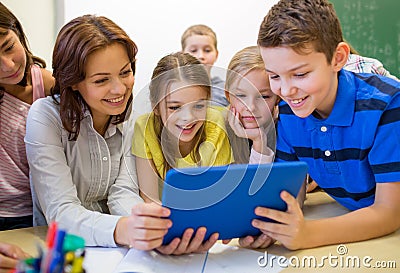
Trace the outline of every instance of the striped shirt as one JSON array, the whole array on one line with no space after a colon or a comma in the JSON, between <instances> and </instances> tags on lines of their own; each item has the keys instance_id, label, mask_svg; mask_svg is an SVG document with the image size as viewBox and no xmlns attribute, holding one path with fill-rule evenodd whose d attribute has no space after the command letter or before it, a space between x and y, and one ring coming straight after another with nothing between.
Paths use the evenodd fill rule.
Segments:
<instances>
[{"instance_id":1,"label":"striped shirt","mask_svg":"<svg viewBox=\"0 0 400 273\"><path fill-rule=\"evenodd\" d=\"M362 56L355 54L349 54L348 60L343 68L349 71L355 72L358 73L372 73L385 76L388 77L398 80L394 75L391 75L389 71L385 69L383 65L379 60Z\"/></svg>"},{"instance_id":2,"label":"striped shirt","mask_svg":"<svg viewBox=\"0 0 400 273\"><path fill-rule=\"evenodd\" d=\"M280 102L280 111L278 123L277 161L290 161L299 160L307 162L309 166L309 173L327 193L347 208L353 210L372 205L374 201L376 183L393 182L400 182L400 118L400 82L384 77L373 74L356 74L341 69L339 76L339 84L335 104L330 116L326 119L318 119L311 115L306 118L300 118L294 115L289 106L284 102Z\"/></svg>"},{"instance_id":3,"label":"striped shirt","mask_svg":"<svg viewBox=\"0 0 400 273\"><path fill-rule=\"evenodd\" d=\"M5 91L0 104L0 198L0 217L18 217L32 215L32 200L29 181L29 169L26 155L24 139L25 134L26 120L30 105L9 94ZM38 66L32 65L33 100L44 96L44 86L41 72Z\"/></svg>"}]
</instances>

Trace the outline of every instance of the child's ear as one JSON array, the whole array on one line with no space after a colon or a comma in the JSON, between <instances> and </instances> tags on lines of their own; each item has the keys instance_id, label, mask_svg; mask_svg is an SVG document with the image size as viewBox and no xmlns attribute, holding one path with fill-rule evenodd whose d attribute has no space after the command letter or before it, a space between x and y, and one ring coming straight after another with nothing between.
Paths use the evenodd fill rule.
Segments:
<instances>
[{"instance_id":1,"label":"child's ear","mask_svg":"<svg viewBox=\"0 0 400 273\"><path fill-rule=\"evenodd\" d=\"M230 103L230 95L229 91L225 90L225 96L229 103Z\"/></svg>"},{"instance_id":2,"label":"child's ear","mask_svg":"<svg viewBox=\"0 0 400 273\"><path fill-rule=\"evenodd\" d=\"M160 115L159 106L158 105L154 107L153 110L154 114L158 116Z\"/></svg>"},{"instance_id":3,"label":"child's ear","mask_svg":"<svg viewBox=\"0 0 400 273\"><path fill-rule=\"evenodd\" d=\"M346 63L348 59L350 52L350 48L348 44L344 42L340 42L337 46L332 59L332 65L335 71L337 71L341 70Z\"/></svg>"}]
</instances>

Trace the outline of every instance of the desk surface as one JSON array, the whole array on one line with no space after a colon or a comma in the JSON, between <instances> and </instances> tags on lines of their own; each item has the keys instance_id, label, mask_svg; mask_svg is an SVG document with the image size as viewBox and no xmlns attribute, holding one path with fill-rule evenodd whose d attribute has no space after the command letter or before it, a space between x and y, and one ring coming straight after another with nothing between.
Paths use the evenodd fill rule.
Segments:
<instances>
[{"instance_id":1,"label":"desk surface","mask_svg":"<svg viewBox=\"0 0 400 273\"><path fill-rule=\"evenodd\" d=\"M334 245L296 251L291 251L278 244L276 244L266 249L268 253L281 256L285 256L292 263L300 262L299 268L290 267L283 270L283 272L315 272L316 270L326 272L339 272L343 271L352 272L399 272L400 266L400 229L397 232L383 237L366 241L353 243L347 243L339 246ZM323 192L308 193L303 209L306 219L316 219L324 217L331 217L341 215L349 211L337 203ZM0 241L12 243L20 246L27 252L33 256L37 255L36 242L43 245L46 235L47 227L34 227L32 228L20 229L0 232ZM376 265L391 267L396 266L397 269L377 268ZM370 270L363 265L363 260L371 266ZM331 257L331 265L328 259L323 256ZM321 268L317 265L323 263L325 265ZM340 255L340 251L345 251L346 254ZM357 260L360 261L360 267L357 267ZM300 265L303 261L307 264L305 266ZM346 262L351 265L346 267ZM317 261L314 265L312 260ZM264 253L264 250L259 251ZM308 264L311 260L311 265ZM0 273L7 271L0 271Z\"/></svg>"}]
</instances>

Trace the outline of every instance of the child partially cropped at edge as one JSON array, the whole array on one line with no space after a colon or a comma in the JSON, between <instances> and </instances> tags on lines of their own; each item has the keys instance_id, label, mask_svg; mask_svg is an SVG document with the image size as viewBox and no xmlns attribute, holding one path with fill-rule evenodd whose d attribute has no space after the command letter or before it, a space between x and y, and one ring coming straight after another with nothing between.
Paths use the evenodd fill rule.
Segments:
<instances>
[{"instance_id":1,"label":"child partially cropped at edge","mask_svg":"<svg viewBox=\"0 0 400 273\"><path fill-rule=\"evenodd\" d=\"M277 223L253 220L253 225L258 228L265 234L279 241L289 249L299 249L339 243L361 241L385 235L397 230L400 226L400 154L392 151L400 151L400 83L392 79L374 74L356 74L342 69L348 58L350 49L348 44L343 41L341 27L333 6L327 0L307 0L301 1L281 0L268 13L261 25L258 38L260 49L270 81L272 91L281 97L277 130L277 144L276 155L277 161L293 161L300 160L308 163L310 174L327 193L352 212L340 216L316 220L305 220L299 205L295 198L286 192L281 192L281 198L289 205L286 213L258 206L255 211L256 215L274 219Z\"/></svg>"}]
</instances>

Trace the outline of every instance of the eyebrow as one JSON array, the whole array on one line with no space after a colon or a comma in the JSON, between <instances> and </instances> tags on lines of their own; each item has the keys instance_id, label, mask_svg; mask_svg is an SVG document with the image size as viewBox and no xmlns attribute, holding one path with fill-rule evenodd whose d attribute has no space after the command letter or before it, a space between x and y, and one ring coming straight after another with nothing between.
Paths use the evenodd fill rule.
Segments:
<instances>
[{"instance_id":1,"label":"eyebrow","mask_svg":"<svg viewBox=\"0 0 400 273\"><path fill-rule=\"evenodd\" d=\"M254 86L253 86L250 88L258 90L260 92L264 92L271 91L271 90L270 88L258 89ZM243 92L247 92L247 89L243 89L238 87L239 88L235 88L235 90Z\"/></svg>"},{"instance_id":2,"label":"eyebrow","mask_svg":"<svg viewBox=\"0 0 400 273\"><path fill-rule=\"evenodd\" d=\"M91 78L97 76L101 76L108 75L111 73L100 72L99 73L95 73L95 74L89 76L88 78ZM121 71L125 69L130 63L131 65L131 62L128 62L128 63L124 65L121 69Z\"/></svg>"},{"instance_id":3,"label":"eyebrow","mask_svg":"<svg viewBox=\"0 0 400 273\"><path fill-rule=\"evenodd\" d=\"M238 87L234 89L237 91L245 92L247 91L241 88Z\"/></svg>"},{"instance_id":4,"label":"eyebrow","mask_svg":"<svg viewBox=\"0 0 400 273\"><path fill-rule=\"evenodd\" d=\"M177 100L173 101L172 100L170 101L167 100L166 103L169 104L182 104L182 102L180 101L175 101ZM202 102L208 100L206 99L201 99L199 100L190 102L190 103L197 102Z\"/></svg>"},{"instance_id":5,"label":"eyebrow","mask_svg":"<svg viewBox=\"0 0 400 273\"><path fill-rule=\"evenodd\" d=\"M5 43L2 43L1 48L2 49L7 48L10 43L12 39L11 37L7 39L3 42Z\"/></svg>"},{"instance_id":6,"label":"eyebrow","mask_svg":"<svg viewBox=\"0 0 400 273\"><path fill-rule=\"evenodd\" d=\"M297 66L288 70L288 72L291 72L299 69L304 67L308 65L309 64L301 64ZM276 73L266 68L265 69L266 71L270 73Z\"/></svg>"}]
</instances>

